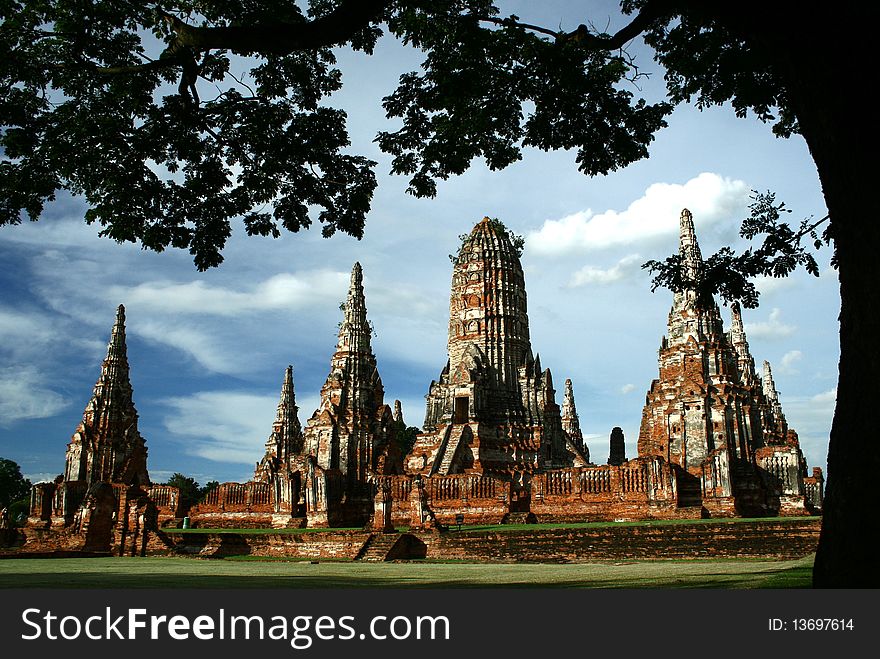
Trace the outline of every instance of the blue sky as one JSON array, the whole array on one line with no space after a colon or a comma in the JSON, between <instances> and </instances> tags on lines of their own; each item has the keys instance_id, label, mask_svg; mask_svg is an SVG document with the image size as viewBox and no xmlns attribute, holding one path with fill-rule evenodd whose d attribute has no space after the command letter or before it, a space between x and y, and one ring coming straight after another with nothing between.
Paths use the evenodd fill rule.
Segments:
<instances>
[{"instance_id":1,"label":"blue sky","mask_svg":"<svg viewBox=\"0 0 880 659\"><path fill-rule=\"evenodd\" d=\"M606 460L611 427L622 426L633 457L644 395L657 372L657 354L672 296L667 290L652 291L640 263L676 251L678 214L684 205L692 210L704 257L726 244L738 245L738 220L745 216L749 190L774 190L794 211L792 219L826 214L815 168L802 139L778 140L758 120L736 118L729 106L701 111L680 105L652 146L650 158L604 177L587 178L577 172L573 153L525 151L522 161L502 172L491 172L477 161L466 175L440 184L437 199L419 200L405 195L406 180L388 175L389 161L371 141L377 131L390 128L379 105L401 73L418 68L419 54L385 38L374 56L339 52L345 87L331 101L348 110L353 149L378 161L379 184L363 241L339 235L327 240L316 230L275 240L234 233L220 268L198 274L187 252L152 253L103 239L83 222L84 202L62 195L39 222L0 229L0 456L15 460L33 481L52 477L63 470L64 451L98 375L117 304L126 304L129 358L141 432L148 442L150 476L158 483L177 470L204 482L249 479L270 429L285 366L292 363L301 423L315 410L336 338L336 326L353 261L363 264L368 311L377 333L374 346L388 402L400 398L408 424L422 425L425 393L444 365L451 265L446 255L456 250L459 236L485 215L499 218L527 240L523 256L533 348L552 371L560 401L563 379L571 377L582 426L595 461ZM837 378L839 287L826 250L818 255L821 278L799 273L787 279L760 282L761 307L743 312L747 335L756 361L771 360L789 425L798 431L809 463L824 467ZM584 3L518 3L498 3L528 22L571 28L584 21ZM630 48L653 78L642 82L643 96L655 100L663 90L662 73L642 45ZM591 14L600 27L610 15L613 29L623 24L612 3L597 3Z\"/></svg>"}]
</instances>

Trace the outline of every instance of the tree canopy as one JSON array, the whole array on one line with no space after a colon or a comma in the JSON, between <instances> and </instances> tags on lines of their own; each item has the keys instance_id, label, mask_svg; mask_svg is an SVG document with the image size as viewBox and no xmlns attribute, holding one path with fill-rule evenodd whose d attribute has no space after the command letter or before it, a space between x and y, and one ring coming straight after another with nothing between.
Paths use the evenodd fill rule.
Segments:
<instances>
[{"instance_id":1,"label":"tree canopy","mask_svg":"<svg viewBox=\"0 0 880 659\"><path fill-rule=\"evenodd\" d=\"M584 24L567 28L532 25L484 0L178 0L158 5L130 1L0 0L0 225L38 218L47 204L63 189L88 200L87 222L99 223L102 235L160 251L170 247L189 249L200 270L219 264L234 218L242 217L247 233L274 236L320 223L325 236L340 230L360 238L376 184L373 161L350 152L344 112L333 106L332 94L343 84L332 49L343 45L368 54L385 33L425 52L420 71L402 72L398 87L384 99L384 110L396 127L376 136L381 149L392 156L392 171L408 177L411 195L434 196L437 181L463 172L477 156L497 170L518 160L524 147L573 150L578 168L587 175L605 174L647 156L649 145L675 103L731 104L740 117L752 112L781 136L802 134L817 166L829 213L826 238L834 242L841 283L841 353L838 401L830 443L826 511L816 567L817 585L859 585L875 562L863 518L880 463L870 412L880 394L876 381L880 319L867 301L876 297L880 232L873 171L878 148L873 101L866 98L877 9L871 4L845 0L820 13L792 1L623 0L620 7L630 21L613 35L590 27L590 4L584 1ZM803 233L773 219L773 200L746 231L789 239L765 244L741 272L770 271L799 257ZM666 69L668 99L654 104L639 98L626 83L639 73L624 46L641 35ZM720 254L719 266L737 266L735 254ZM748 287L732 288L748 302Z\"/></svg>"},{"instance_id":2,"label":"tree canopy","mask_svg":"<svg viewBox=\"0 0 880 659\"><path fill-rule=\"evenodd\" d=\"M234 219L242 216L247 233L277 236L282 229L295 232L317 221L326 237L340 230L361 238L376 182L373 161L350 153L345 111L333 107L332 94L343 85L332 48L341 44L369 53L384 32L425 51L423 71L401 74L399 87L383 101L388 117L400 120L400 128L376 136L382 149L393 156L392 171L410 177L409 193L433 197L437 181L464 172L479 155L495 170L518 160L524 147L576 149L577 166L587 175L606 173L647 156L647 148L672 106L666 103L648 104L619 83L634 71L620 48L625 41L580 30L550 34L523 26L485 0L378 1L374 0L310 0L304 8L291 1L204 0L154 4L122 1L86 3L54 0L47 2L0 2L3 22L0 26L0 225L36 219L61 190L84 196L90 206L85 219L100 224L102 235L161 251L168 247L188 248L200 270L219 264ZM203 99L196 90L201 86L214 92Z\"/></svg>"},{"instance_id":3,"label":"tree canopy","mask_svg":"<svg viewBox=\"0 0 880 659\"><path fill-rule=\"evenodd\" d=\"M165 484L179 489L182 502L184 507L187 508L201 501L211 491L219 486L219 482L213 480L208 482L205 486L200 486L198 482L193 478L180 473L174 473Z\"/></svg>"},{"instance_id":4,"label":"tree canopy","mask_svg":"<svg viewBox=\"0 0 880 659\"><path fill-rule=\"evenodd\" d=\"M32 486L31 482L23 476L17 463L11 460L4 458L0 458L0 509L7 508L12 504L28 497Z\"/></svg>"}]
</instances>

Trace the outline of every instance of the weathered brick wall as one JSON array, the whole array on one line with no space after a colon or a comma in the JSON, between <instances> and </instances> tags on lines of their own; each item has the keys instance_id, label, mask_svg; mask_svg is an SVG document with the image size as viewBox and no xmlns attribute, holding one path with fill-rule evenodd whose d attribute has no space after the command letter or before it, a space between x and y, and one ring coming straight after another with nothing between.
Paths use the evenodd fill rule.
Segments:
<instances>
[{"instance_id":1,"label":"weathered brick wall","mask_svg":"<svg viewBox=\"0 0 880 659\"><path fill-rule=\"evenodd\" d=\"M159 524L162 525L172 520L183 516L182 503L179 488L166 485L153 485L147 489L148 495L156 506L158 515Z\"/></svg>"},{"instance_id":2,"label":"weathered brick wall","mask_svg":"<svg viewBox=\"0 0 880 659\"><path fill-rule=\"evenodd\" d=\"M793 521L713 522L677 525L616 526L596 528L491 532L465 531L419 536L428 545L427 558L496 561L573 561L723 557L746 557L784 559L800 558L814 552L818 543L820 522L817 518Z\"/></svg>"},{"instance_id":3,"label":"weathered brick wall","mask_svg":"<svg viewBox=\"0 0 880 659\"><path fill-rule=\"evenodd\" d=\"M496 531L452 531L440 534L435 533L415 534L427 547L427 558L448 560L534 562L725 557L788 559L800 558L815 551L821 522L813 517L801 520L763 520L751 522L707 522L677 525L625 525L593 528ZM370 535L362 532L324 532L288 534L224 534L208 533L168 534L178 552L207 557L239 555L353 559ZM155 547L155 553L168 553L167 548Z\"/></svg>"},{"instance_id":4,"label":"weathered brick wall","mask_svg":"<svg viewBox=\"0 0 880 659\"><path fill-rule=\"evenodd\" d=\"M532 479L530 510L543 522L607 521L618 520L658 519L699 517L699 509L677 510L676 493L673 474L664 460L654 457L642 457L616 465L556 470L537 475Z\"/></svg>"},{"instance_id":5,"label":"weathered brick wall","mask_svg":"<svg viewBox=\"0 0 880 659\"><path fill-rule=\"evenodd\" d=\"M20 530L24 537L24 543L19 547L20 551L30 554L35 553L49 553L63 551L81 551L84 547L84 538L68 528L37 528L27 527Z\"/></svg>"},{"instance_id":6,"label":"weathered brick wall","mask_svg":"<svg viewBox=\"0 0 880 659\"><path fill-rule=\"evenodd\" d=\"M762 520L743 522L706 522L676 525L618 525L590 528L493 531L460 531L414 534L426 547L426 557L430 559L454 559L470 561L539 562L722 557L726 558L747 557L751 558L792 559L806 556L816 550L821 520L814 517L795 520ZM354 559L369 538L369 533L352 531L246 534L205 532L167 533L151 533L146 550L147 555L187 555L201 557L218 557L241 555L319 559ZM82 546L76 535L60 530L24 529L29 541L23 550L32 553L70 552Z\"/></svg>"},{"instance_id":7,"label":"weathered brick wall","mask_svg":"<svg viewBox=\"0 0 880 659\"><path fill-rule=\"evenodd\" d=\"M440 524L455 524L456 514L464 514L466 524L498 524L509 510L507 499L510 484L494 478L477 474L463 474L450 476L435 476L423 478L424 486L429 498L429 505ZM392 504L392 521L395 526L409 526L412 520L409 500L412 490L412 479L407 476L395 476L386 478L391 488Z\"/></svg>"},{"instance_id":8,"label":"weathered brick wall","mask_svg":"<svg viewBox=\"0 0 880 659\"><path fill-rule=\"evenodd\" d=\"M700 507L677 508L674 502L664 502L648 503L643 500L631 499L616 500L608 498L600 500L593 495L581 497L574 495L567 497L546 497L542 502L532 501L531 510L541 523L581 522L588 521L632 521L650 519L696 519L701 517Z\"/></svg>"},{"instance_id":9,"label":"weathered brick wall","mask_svg":"<svg viewBox=\"0 0 880 659\"><path fill-rule=\"evenodd\" d=\"M353 559L366 542L370 534L366 532L338 532L326 532L251 534L219 533L203 532L173 533L166 536L172 544L174 553L203 557L218 557L245 555L269 557L280 557L326 559ZM159 542L158 538L148 546L147 554L169 554L169 548Z\"/></svg>"},{"instance_id":10,"label":"weathered brick wall","mask_svg":"<svg viewBox=\"0 0 880 659\"><path fill-rule=\"evenodd\" d=\"M190 509L189 516L194 527L215 528L271 528L275 510L270 484L251 481L244 483L227 482L222 484L207 494L204 500Z\"/></svg>"},{"instance_id":11,"label":"weathered brick wall","mask_svg":"<svg viewBox=\"0 0 880 659\"><path fill-rule=\"evenodd\" d=\"M262 528L273 528L274 515L270 512L231 511L205 512L198 511L190 514L191 528L220 529L232 529L243 528L247 529Z\"/></svg>"}]
</instances>

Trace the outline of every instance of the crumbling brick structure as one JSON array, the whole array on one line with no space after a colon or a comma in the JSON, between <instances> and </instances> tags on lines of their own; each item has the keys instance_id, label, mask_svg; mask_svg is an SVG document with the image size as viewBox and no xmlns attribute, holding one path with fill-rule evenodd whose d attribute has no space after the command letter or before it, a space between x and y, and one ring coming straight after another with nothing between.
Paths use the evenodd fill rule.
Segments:
<instances>
[{"instance_id":1,"label":"crumbling brick structure","mask_svg":"<svg viewBox=\"0 0 880 659\"><path fill-rule=\"evenodd\" d=\"M299 423L291 365L285 371L275 420L251 482L222 484L189 512L194 527L364 526L378 532L404 526L425 531L462 523L663 519L742 515L805 514L821 510L823 481L820 468L809 476L796 433L787 426L768 362L758 378L745 334L739 305L733 305L730 332L725 332L717 303L699 291L703 265L690 212L681 213L680 252L684 288L675 294L659 354L659 374L647 393L635 458L627 459L622 429L612 429L608 465L593 464L584 442L570 380L566 380L561 408L556 402L552 376L531 348L524 279L517 241L499 221L483 218L463 240L453 265L446 367L428 389L425 422L411 452L404 459L396 439L404 423L399 401L389 408L373 351L360 264L354 264L336 346L319 405L304 427ZM124 309L120 307L99 382L68 450L65 476L33 487L31 526L65 529L83 547L132 555L144 552L151 529L181 514L179 491L165 486L148 486L145 443L138 432L125 352Z\"/></svg>"},{"instance_id":2,"label":"crumbling brick structure","mask_svg":"<svg viewBox=\"0 0 880 659\"><path fill-rule=\"evenodd\" d=\"M531 348L524 278L518 252L507 229L498 221L483 218L463 240L453 267L448 340L449 359L438 380L431 383L428 394L425 424L405 464L409 472L428 476L473 473L491 475L502 480L524 482L536 470L584 465L588 462L582 451L563 429L561 411L555 400L551 371L541 367L540 357L534 356Z\"/></svg>"},{"instance_id":3,"label":"crumbling brick structure","mask_svg":"<svg viewBox=\"0 0 880 659\"><path fill-rule=\"evenodd\" d=\"M139 553L137 547L144 545L146 535L181 515L179 489L167 486L152 486L147 472L147 447L138 430L138 415L134 405L129 373L125 329L125 308L119 304L110 337L107 354L90 400L67 448L64 474L49 483L37 483L32 490L28 524L30 528L60 532L40 534L41 540L49 548L78 549L91 552Z\"/></svg>"},{"instance_id":4,"label":"crumbling brick structure","mask_svg":"<svg viewBox=\"0 0 880 659\"><path fill-rule=\"evenodd\" d=\"M253 483L225 484L191 511L192 523L202 526L223 526L232 523L244 526L347 526L368 524L373 514L376 489L373 476L402 474L402 457L395 441L395 419L391 407L384 403L384 390L371 345L372 325L368 322L361 264L354 263L347 299L343 304L336 349L331 358L330 372L321 391L320 404L303 430L298 419L291 365L286 370L275 421L266 446L266 453L256 467ZM243 492L265 492L265 503L245 494L229 497L238 488Z\"/></svg>"},{"instance_id":5,"label":"crumbling brick structure","mask_svg":"<svg viewBox=\"0 0 880 659\"><path fill-rule=\"evenodd\" d=\"M391 429L403 419L398 403L390 414L372 351L360 265L354 267L336 349L318 409L301 432L293 396L292 370L287 370L276 417L263 460L258 463L253 484L226 484L193 512L197 525L285 525L334 526L365 523L373 510L371 528L407 525L417 528L439 528L462 520L467 524L517 520L567 521L701 517L743 514L800 514L821 509L822 471L808 478L796 435L787 428L769 366L757 378L738 307L734 305L731 332L724 333L717 304L698 295L696 285L676 293L660 355L660 375L648 393L636 458L627 460L622 429L612 429L608 465L592 465L582 434L570 379L566 381L561 409L556 403L551 374L531 351L523 272L512 236L500 222L485 217L463 240L453 267L447 365L428 389L425 422L403 469ZM680 245L684 280L697 282L703 265L689 212L682 213ZM244 494L229 497L235 488L247 492L264 482L270 502L258 505Z\"/></svg>"},{"instance_id":6,"label":"crumbling brick structure","mask_svg":"<svg viewBox=\"0 0 880 659\"><path fill-rule=\"evenodd\" d=\"M758 378L745 333L738 302L731 307L731 330L725 333L719 308L714 299L702 292L699 285L704 267L690 211L684 209L680 218L680 256L684 289L676 291L659 353L659 378L653 381L647 394L638 441L639 456L660 456L671 464L678 483L680 505L701 505L710 515L732 515L801 514L821 507L820 497L805 498L806 465L795 433L789 430L777 395L769 362L764 361L763 378Z\"/></svg>"}]
</instances>

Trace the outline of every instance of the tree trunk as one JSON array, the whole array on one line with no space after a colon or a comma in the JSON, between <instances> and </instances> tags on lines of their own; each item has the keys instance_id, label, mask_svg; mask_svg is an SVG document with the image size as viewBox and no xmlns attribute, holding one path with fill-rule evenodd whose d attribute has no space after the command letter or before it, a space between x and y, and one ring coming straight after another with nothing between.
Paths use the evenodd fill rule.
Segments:
<instances>
[{"instance_id":1,"label":"tree trunk","mask_svg":"<svg viewBox=\"0 0 880 659\"><path fill-rule=\"evenodd\" d=\"M814 568L814 587L880 587L880 561L877 556L877 505L880 482L880 443L875 416L880 400L880 307L880 200L876 176L880 147L876 131L875 103L869 99L872 38L868 35L873 21L845 7L809 17L810 25L790 19L784 31L778 23L774 43L792 105L817 167L830 217L830 225L838 257L841 299L839 376L836 407L829 441L828 470L821 536Z\"/></svg>"},{"instance_id":2,"label":"tree trunk","mask_svg":"<svg viewBox=\"0 0 880 659\"><path fill-rule=\"evenodd\" d=\"M814 585L818 587L880 587L880 561L877 556L878 533L876 527L880 449L875 411L880 400L878 346L880 339L880 310L877 303L880 286L880 226L875 181L869 181L867 171L856 180L842 172L827 173L821 179L832 218L848 218L835 224L835 242L838 250L841 300L840 325L841 352L836 406L829 444L828 473L822 530L814 571Z\"/></svg>"}]
</instances>

